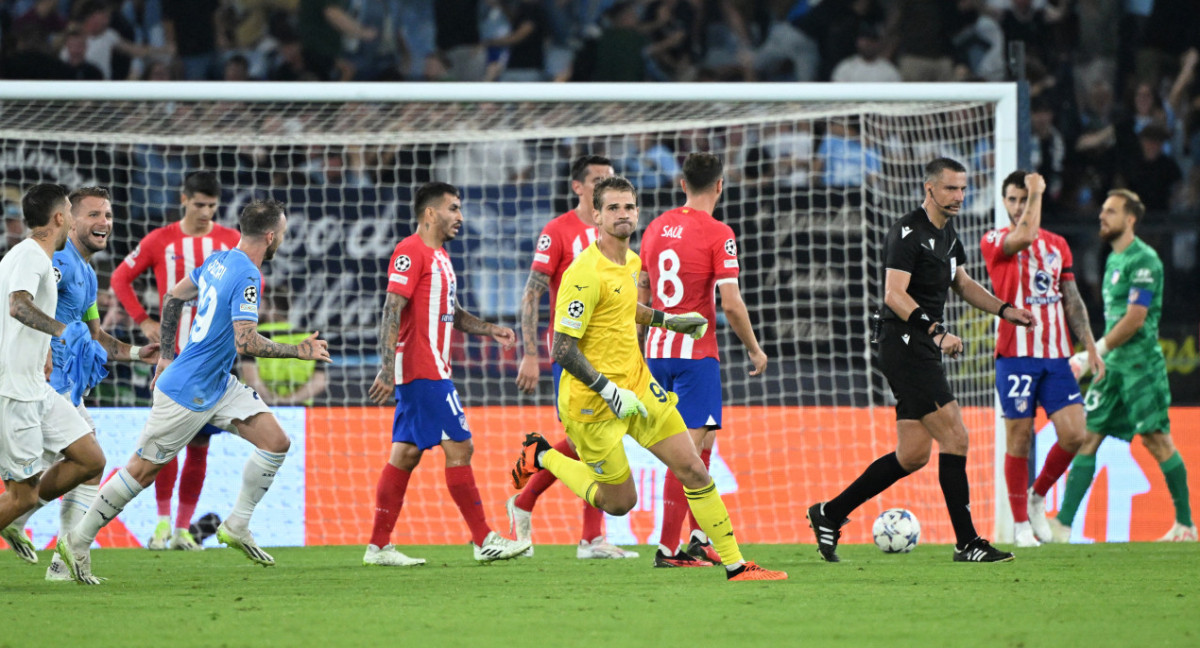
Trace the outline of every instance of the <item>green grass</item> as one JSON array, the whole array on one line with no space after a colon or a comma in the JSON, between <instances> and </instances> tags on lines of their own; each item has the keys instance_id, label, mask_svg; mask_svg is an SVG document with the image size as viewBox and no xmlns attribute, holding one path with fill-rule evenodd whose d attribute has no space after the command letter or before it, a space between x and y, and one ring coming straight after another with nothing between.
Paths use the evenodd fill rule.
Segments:
<instances>
[{"instance_id":1,"label":"green grass","mask_svg":"<svg viewBox=\"0 0 1200 648\"><path fill-rule=\"evenodd\" d=\"M791 580L781 583L727 583L718 569L654 570L646 546L636 561L577 561L572 546L538 546L535 558L486 566L475 565L468 546L401 548L429 560L419 568L361 567L362 547L317 547L274 550L278 566L264 570L227 548L196 553L99 550L93 552L94 572L111 580L96 588L41 580L51 553L41 551L41 565L30 567L10 555L0 555L0 586L4 590L0 646L354 646L642 646L667 647L819 645L829 646L1200 646L1200 564L1196 544L1110 544L1083 546L1054 545L1020 551L1014 564L953 564L947 546L919 546L913 554L886 556L871 546L844 546L841 565L820 563L812 545L764 545L745 547L747 555L768 567L788 570Z\"/></svg>"}]
</instances>

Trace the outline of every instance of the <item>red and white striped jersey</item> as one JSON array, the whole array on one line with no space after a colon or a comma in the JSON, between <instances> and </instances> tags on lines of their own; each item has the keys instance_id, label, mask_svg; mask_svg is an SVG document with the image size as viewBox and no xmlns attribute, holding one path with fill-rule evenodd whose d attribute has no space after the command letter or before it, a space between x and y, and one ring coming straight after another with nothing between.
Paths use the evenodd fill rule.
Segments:
<instances>
[{"instance_id":1,"label":"red and white striped jersey","mask_svg":"<svg viewBox=\"0 0 1200 648\"><path fill-rule=\"evenodd\" d=\"M394 250L389 267L387 292L399 295L409 300L402 311L399 333L396 347L395 384L406 384L418 379L439 380L452 378L449 358L456 301L456 276L450 259L444 248L431 249L418 235L413 234L400 242Z\"/></svg>"},{"instance_id":2,"label":"red and white striped jersey","mask_svg":"<svg viewBox=\"0 0 1200 648\"><path fill-rule=\"evenodd\" d=\"M981 240L981 248L996 296L1016 306L1030 310L1038 323L1034 327L1018 327L1004 320L999 321L996 355L1002 357L1065 358L1070 356L1073 351L1063 305L1062 281L1073 281L1073 258L1066 241L1060 236L1043 228L1029 247L1011 256L1004 254L1003 243L1011 228L1005 227L989 231Z\"/></svg>"},{"instance_id":3,"label":"red and white striped jersey","mask_svg":"<svg viewBox=\"0 0 1200 648\"><path fill-rule=\"evenodd\" d=\"M156 281L160 308L167 292L196 268L201 266L212 252L234 249L241 238L238 230L214 223L210 233L199 236L191 236L184 233L179 221L150 232L113 272L111 286L120 303L138 324L149 318L131 284L148 269L152 269ZM196 301L190 300L184 306L176 339L177 354L186 345L192 322L196 313Z\"/></svg>"},{"instance_id":4,"label":"red and white striped jersey","mask_svg":"<svg viewBox=\"0 0 1200 648\"><path fill-rule=\"evenodd\" d=\"M704 211L682 207L664 213L650 223L643 235L641 249L642 264L649 277L653 308L674 314L697 311L711 323L701 340L659 328L650 328L646 338L645 358L719 359L715 335L715 286L726 281L736 281L740 269L733 230Z\"/></svg>"},{"instance_id":5,"label":"red and white striped jersey","mask_svg":"<svg viewBox=\"0 0 1200 648\"><path fill-rule=\"evenodd\" d=\"M531 270L550 276L549 286L551 315L550 322L556 321L555 312L558 291L563 274L574 259L596 240L597 234L596 228L581 221L575 210L571 210L551 220L544 227L537 241ZM552 344L553 326L547 332L547 350Z\"/></svg>"}]
</instances>

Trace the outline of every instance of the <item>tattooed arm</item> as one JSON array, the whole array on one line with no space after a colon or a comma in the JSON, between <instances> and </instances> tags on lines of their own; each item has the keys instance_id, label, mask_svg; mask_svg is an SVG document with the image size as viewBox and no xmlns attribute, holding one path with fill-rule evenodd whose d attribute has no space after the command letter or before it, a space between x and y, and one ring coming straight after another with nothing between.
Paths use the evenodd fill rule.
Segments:
<instances>
[{"instance_id":1,"label":"tattooed arm","mask_svg":"<svg viewBox=\"0 0 1200 648\"><path fill-rule=\"evenodd\" d=\"M643 270L639 273L638 282L638 298L639 306L644 306L648 308L651 305L653 296L651 292L649 278L647 272ZM639 321L637 327L639 347L645 349L645 341L648 329L648 324L643 324Z\"/></svg>"},{"instance_id":2,"label":"tattooed arm","mask_svg":"<svg viewBox=\"0 0 1200 648\"><path fill-rule=\"evenodd\" d=\"M559 332L555 332L553 341L552 354L555 361L567 372L576 378L585 385L593 385L602 376L591 364L578 347L578 340L571 336Z\"/></svg>"},{"instance_id":3,"label":"tattooed arm","mask_svg":"<svg viewBox=\"0 0 1200 648\"><path fill-rule=\"evenodd\" d=\"M1095 343L1092 331L1090 327L1090 319L1075 281L1071 280L1065 280L1060 283L1064 297L1064 308L1067 321L1072 332L1076 339L1084 343L1087 348L1093 348Z\"/></svg>"},{"instance_id":4,"label":"tattooed arm","mask_svg":"<svg viewBox=\"0 0 1200 648\"><path fill-rule=\"evenodd\" d=\"M169 361L175 359L175 346L182 310L185 300L179 298L169 292L165 299L161 310L160 337L160 361Z\"/></svg>"},{"instance_id":5,"label":"tattooed arm","mask_svg":"<svg viewBox=\"0 0 1200 648\"><path fill-rule=\"evenodd\" d=\"M10 293L10 309L9 314L24 325L36 330L56 337L61 336L65 329L65 325L40 310L34 303L32 294L26 291L20 290Z\"/></svg>"},{"instance_id":6,"label":"tattooed arm","mask_svg":"<svg viewBox=\"0 0 1200 648\"><path fill-rule=\"evenodd\" d=\"M469 313L460 307L456 305L454 319L454 328L465 333L491 337L495 341L501 343L504 349L509 349L515 346L517 341L515 332L510 328L485 321Z\"/></svg>"},{"instance_id":7,"label":"tattooed arm","mask_svg":"<svg viewBox=\"0 0 1200 648\"><path fill-rule=\"evenodd\" d=\"M548 290L550 276L532 269L523 293L521 311L521 329L524 351L519 364L516 384L523 393L533 393L536 389L540 373L538 344L539 313L541 296Z\"/></svg>"},{"instance_id":8,"label":"tattooed arm","mask_svg":"<svg viewBox=\"0 0 1200 648\"><path fill-rule=\"evenodd\" d=\"M368 391L369 398L374 402L381 405L386 404L393 395L395 387L395 370L396 348L401 322L401 315L409 300L399 294L387 293L380 326L379 340L381 361L381 368Z\"/></svg>"}]
</instances>

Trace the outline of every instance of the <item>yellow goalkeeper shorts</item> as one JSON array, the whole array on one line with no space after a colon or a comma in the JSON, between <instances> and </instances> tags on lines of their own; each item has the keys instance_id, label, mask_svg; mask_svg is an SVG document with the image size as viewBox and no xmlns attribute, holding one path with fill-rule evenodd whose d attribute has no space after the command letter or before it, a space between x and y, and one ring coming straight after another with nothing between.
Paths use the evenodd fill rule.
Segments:
<instances>
[{"instance_id":1,"label":"yellow goalkeeper shorts","mask_svg":"<svg viewBox=\"0 0 1200 648\"><path fill-rule=\"evenodd\" d=\"M562 415L565 430L575 446L580 459L592 469L594 479L599 482L616 484L626 481L632 475L623 446L623 438L627 434L643 447L648 448L674 435L687 432L686 425L676 407L678 399L674 393L666 391L654 381L650 381L647 389L639 398L646 408L649 415L644 417L636 415L624 420L616 418L592 422L581 422Z\"/></svg>"}]
</instances>

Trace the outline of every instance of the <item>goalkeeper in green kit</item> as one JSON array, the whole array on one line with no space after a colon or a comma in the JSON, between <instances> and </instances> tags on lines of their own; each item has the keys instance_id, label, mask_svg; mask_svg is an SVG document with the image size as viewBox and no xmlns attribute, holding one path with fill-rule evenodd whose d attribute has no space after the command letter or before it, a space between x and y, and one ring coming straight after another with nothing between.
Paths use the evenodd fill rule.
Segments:
<instances>
[{"instance_id":1,"label":"goalkeeper in green kit","mask_svg":"<svg viewBox=\"0 0 1200 648\"><path fill-rule=\"evenodd\" d=\"M1096 467L1096 452L1107 435L1129 442L1138 434L1162 470L1175 508L1176 522L1160 541L1197 541L1197 529L1191 518L1186 467L1170 436L1169 407L1171 401L1164 355L1157 341L1162 306L1163 266L1155 250L1134 234L1134 224L1144 216L1145 208L1136 193L1121 188L1109 192L1100 212L1100 237L1113 247L1101 279L1107 332L1097 345L1097 351L1106 358L1107 372L1104 378L1091 386L1084 403L1089 433L1074 460L1067 478L1066 491L1058 516L1049 520L1056 542L1068 542L1073 518L1093 479ZM1087 365L1085 352L1072 357L1070 364L1078 377L1083 375Z\"/></svg>"}]
</instances>

